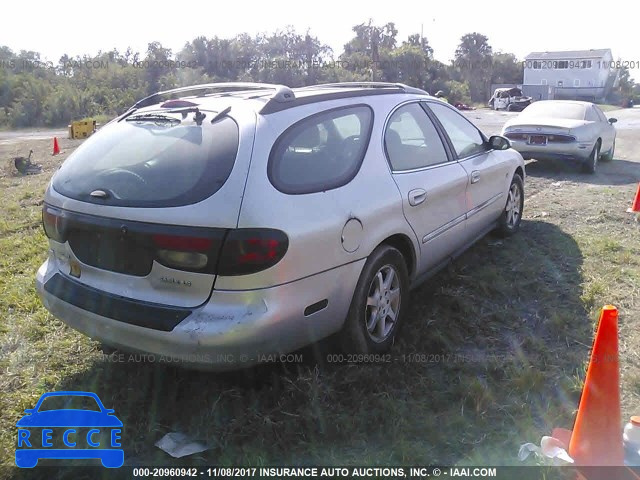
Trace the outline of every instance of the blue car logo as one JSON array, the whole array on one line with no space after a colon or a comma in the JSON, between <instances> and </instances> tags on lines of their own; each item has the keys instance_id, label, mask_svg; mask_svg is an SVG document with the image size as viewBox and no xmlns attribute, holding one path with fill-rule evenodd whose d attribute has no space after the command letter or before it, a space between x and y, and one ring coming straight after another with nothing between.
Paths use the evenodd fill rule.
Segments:
<instances>
[{"instance_id":1,"label":"blue car logo","mask_svg":"<svg viewBox=\"0 0 640 480\"><path fill-rule=\"evenodd\" d=\"M114 410L105 408L97 395L91 392L69 391L44 393L40 398L34 408L25 410L26 415L17 422L18 434L15 462L19 468L34 468L40 459L100 459L105 468L120 468L124 462L124 453L121 447L120 441L123 424L114 414Z\"/></svg>"}]
</instances>

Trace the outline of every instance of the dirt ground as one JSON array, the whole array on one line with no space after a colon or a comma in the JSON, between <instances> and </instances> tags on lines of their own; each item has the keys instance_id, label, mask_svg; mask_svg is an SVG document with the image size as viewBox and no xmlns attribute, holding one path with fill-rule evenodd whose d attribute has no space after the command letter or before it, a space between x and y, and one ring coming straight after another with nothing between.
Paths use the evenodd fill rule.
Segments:
<instances>
[{"instance_id":1,"label":"dirt ground","mask_svg":"<svg viewBox=\"0 0 640 480\"><path fill-rule=\"evenodd\" d=\"M640 179L640 106L632 109L623 109L606 112L607 118L618 118L615 125L617 132L615 162L599 164L597 175L591 177L580 172L579 168L559 162L538 162L534 160L527 162L527 198L530 199L541 191L549 189L554 190L563 185L604 185L619 186L637 184ZM518 114L514 112L499 112L483 109L470 112L465 112L466 116L488 135L499 134L504 123ZM580 196L574 200L579 205Z\"/></svg>"},{"instance_id":2,"label":"dirt ground","mask_svg":"<svg viewBox=\"0 0 640 480\"><path fill-rule=\"evenodd\" d=\"M28 178L20 175L16 170L14 164L15 157L28 157L30 150L34 150L31 161L42 166L44 171L39 175L51 176L71 152L72 153L84 140L74 140L66 138L66 131L55 131L43 132L0 132L0 157L2 161L0 173L0 177ZM58 155L53 156L53 141L54 137L58 139L60 150Z\"/></svg>"}]
</instances>

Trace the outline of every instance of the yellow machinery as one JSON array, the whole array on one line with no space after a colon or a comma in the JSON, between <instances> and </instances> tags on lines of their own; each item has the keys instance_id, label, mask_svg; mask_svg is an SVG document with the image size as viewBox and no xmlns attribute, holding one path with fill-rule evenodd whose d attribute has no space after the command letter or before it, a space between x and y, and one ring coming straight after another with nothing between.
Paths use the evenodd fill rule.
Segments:
<instances>
[{"instance_id":1,"label":"yellow machinery","mask_svg":"<svg viewBox=\"0 0 640 480\"><path fill-rule=\"evenodd\" d=\"M72 124L68 126L69 130L69 139L81 139L89 137L96 129L96 121L90 119L88 120L76 121L72 122Z\"/></svg>"}]
</instances>

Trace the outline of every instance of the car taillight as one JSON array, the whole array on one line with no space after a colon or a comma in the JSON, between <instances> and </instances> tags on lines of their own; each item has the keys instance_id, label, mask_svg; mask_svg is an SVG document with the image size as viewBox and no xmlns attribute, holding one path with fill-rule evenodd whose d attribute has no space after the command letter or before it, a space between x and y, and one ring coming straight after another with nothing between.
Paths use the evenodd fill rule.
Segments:
<instances>
[{"instance_id":1,"label":"car taillight","mask_svg":"<svg viewBox=\"0 0 640 480\"><path fill-rule=\"evenodd\" d=\"M65 242L64 238L62 226L62 222L63 220L61 216L56 214L53 210L45 206L42 211L42 218L43 226L45 233L48 238L61 243Z\"/></svg>"},{"instance_id":2,"label":"car taillight","mask_svg":"<svg viewBox=\"0 0 640 480\"><path fill-rule=\"evenodd\" d=\"M205 251L210 249L213 243L212 238L183 236L157 234L152 236L153 241L157 247L173 250L190 251Z\"/></svg>"},{"instance_id":3,"label":"car taillight","mask_svg":"<svg viewBox=\"0 0 640 480\"><path fill-rule=\"evenodd\" d=\"M573 142L577 139L576 138L570 135L548 135L547 138L548 142L561 143L568 143Z\"/></svg>"},{"instance_id":4,"label":"car taillight","mask_svg":"<svg viewBox=\"0 0 640 480\"><path fill-rule=\"evenodd\" d=\"M217 273L224 276L235 276L256 273L267 269L278 263L284 256L288 248L288 238L283 231L272 229L237 229L229 232L226 238L221 253Z\"/></svg>"},{"instance_id":5,"label":"car taillight","mask_svg":"<svg viewBox=\"0 0 640 480\"><path fill-rule=\"evenodd\" d=\"M505 137L512 140L526 140L527 136L526 134L518 133L513 133L509 132L504 134Z\"/></svg>"},{"instance_id":6,"label":"car taillight","mask_svg":"<svg viewBox=\"0 0 640 480\"><path fill-rule=\"evenodd\" d=\"M156 251L157 259L164 265L174 268L192 270L200 270L207 266L209 262L209 254L214 242L211 238L170 235L157 234L152 236L152 241L158 249Z\"/></svg>"}]
</instances>

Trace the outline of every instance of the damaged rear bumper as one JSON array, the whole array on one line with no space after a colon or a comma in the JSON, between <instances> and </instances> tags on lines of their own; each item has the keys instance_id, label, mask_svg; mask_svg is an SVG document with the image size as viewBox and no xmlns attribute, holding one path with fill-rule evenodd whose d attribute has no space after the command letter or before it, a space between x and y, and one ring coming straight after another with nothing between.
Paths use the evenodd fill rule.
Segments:
<instances>
[{"instance_id":1,"label":"damaged rear bumper","mask_svg":"<svg viewBox=\"0 0 640 480\"><path fill-rule=\"evenodd\" d=\"M39 269L36 278L37 292L48 311L68 325L82 333L109 346L125 351L147 354L145 360L164 362L186 367L213 370L239 369L272 360L280 354L288 353L334 333L341 328L349 308L353 293L365 259L280 286L256 290L238 291L213 291L209 300L202 306L190 309L190 313L169 331L108 318L73 304L70 298L65 301L44 286L62 273L47 260ZM319 304L322 308L307 308Z\"/></svg>"}]
</instances>

